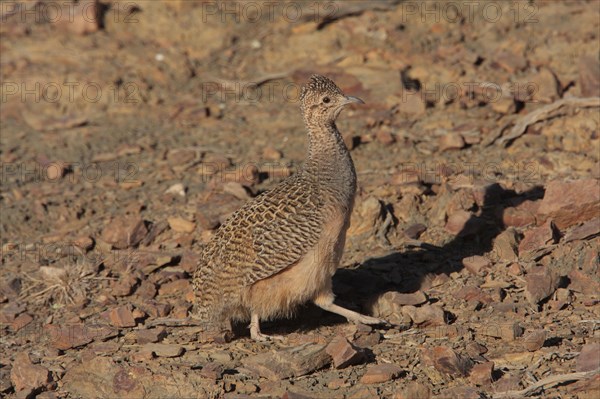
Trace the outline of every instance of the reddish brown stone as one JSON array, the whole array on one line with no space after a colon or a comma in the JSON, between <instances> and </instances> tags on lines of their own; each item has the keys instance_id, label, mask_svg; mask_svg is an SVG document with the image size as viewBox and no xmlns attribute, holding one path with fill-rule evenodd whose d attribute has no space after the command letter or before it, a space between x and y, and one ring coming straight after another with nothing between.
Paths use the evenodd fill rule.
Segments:
<instances>
[{"instance_id":1,"label":"reddish brown stone","mask_svg":"<svg viewBox=\"0 0 600 399\"><path fill-rule=\"evenodd\" d=\"M26 313L24 313L15 318L11 325L12 330L16 332L26 326L33 321L33 317Z\"/></svg>"},{"instance_id":2,"label":"reddish brown stone","mask_svg":"<svg viewBox=\"0 0 600 399\"><path fill-rule=\"evenodd\" d=\"M384 363L386 364L380 364L368 367L366 373L361 377L360 382L364 384L372 384L383 383L394 379L398 377L402 371L402 368L397 365Z\"/></svg>"},{"instance_id":3,"label":"reddish brown stone","mask_svg":"<svg viewBox=\"0 0 600 399\"><path fill-rule=\"evenodd\" d=\"M412 381L400 392L396 393L393 399L431 399L431 392L429 388L425 385L417 381Z\"/></svg>"},{"instance_id":4,"label":"reddish brown stone","mask_svg":"<svg viewBox=\"0 0 600 399\"><path fill-rule=\"evenodd\" d=\"M576 372L582 372L600 369L600 343L589 343L584 345L578 357L577 361Z\"/></svg>"},{"instance_id":5,"label":"reddish brown stone","mask_svg":"<svg viewBox=\"0 0 600 399\"><path fill-rule=\"evenodd\" d=\"M421 353L422 360L425 365L432 366L437 370L443 373L455 376L467 376L474 363L467 357L459 355L449 347L445 346L438 346L431 349L424 349Z\"/></svg>"},{"instance_id":6,"label":"reddish brown stone","mask_svg":"<svg viewBox=\"0 0 600 399\"><path fill-rule=\"evenodd\" d=\"M161 285L159 289L159 295L176 295L184 298L186 294L192 290L191 285L189 280L185 279L178 279Z\"/></svg>"},{"instance_id":7,"label":"reddish brown stone","mask_svg":"<svg viewBox=\"0 0 600 399\"><path fill-rule=\"evenodd\" d=\"M51 324L44 327L49 337L52 346L57 349L64 350L85 345L93 341L94 336L83 324L79 324L64 326L59 326Z\"/></svg>"},{"instance_id":8,"label":"reddish brown stone","mask_svg":"<svg viewBox=\"0 0 600 399\"><path fill-rule=\"evenodd\" d=\"M464 148L465 144L464 138L460 134L454 133L447 133L440 136L438 140L439 150L442 151L458 149Z\"/></svg>"},{"instance_id":9,"label":"reddish brown stone","mask_svg":"<svg viewBox=\"0 0 600 399\"><path fill-rule=\"evenodd\" d=\"M443 309L438 305L425 304L424 306L418 307L408 305L402 308L402 312L408 315L414 323L419 325L426 326L437 326L446 324L446 321Z\"/></svg>"},{"instance_id":10,"label":"reddish brown stone","mask_svg":"<svg viewBox=\"0 0 600 399\"><path fill-rule=\"evenodd\" d=\"M148 231L143 220L141 218L134 216L116 218L107 225L104 229L101 237L102 241L110 244L117 249L124 249L138 245L143 238L147 235Z\"/></svg>"},{"instance_id":11,"label":"reddish brown stone","mask_svg":"<svg viewBox=\"0 0 600 399\"><path fill-rule=\"evenodd\" d=\"M135 339L138 344L155 343L160 341L167 335L164 327L159 327L157 328L153 328L149 329L139 330L135 332Z\"/></svg>"},{"instance_id":12,"label":"reddish brown stone","mask_svg":"<svg viewBox=\"0 0 600 399\"><path fill-rule=\"evenodd\" d=\"M549 220L544 225L526 231L522 240L519 245L519 254L525 254L530 252L534 252L549 245L551 245L556 242L556 231L555 233L553 222Z\"/></svg>"},{"instance_id":13,"label":"reddish brown stone","mask_svg":"<svg viewBox=\"0 0 600 399\"><path fill-rule=\"evenodd\" d=\"M476 364L471 370L469 376L469 380L474 384L478 386L482 386L486 385L491 384L492 380L492 374L494 366L494 362L484 362L486 363Z\"/></svg>"},{"instance_id":14,"label":"reddish brown stone","mask_svg":"<svg viewBox=\"0 0 600 399\"><path fill-rule=\"evenodd\" d=\"M482 256L476 255L464 258L462 262L465 268L471 272L472 274L479 275L483 274L484 269L488 269L491 265L491 262L486 258Z\"/></svg>"},{"instance_id":15,"label":"reddish brown stone","mask_svg":"<svg viewBox=\"0 0 600 399\"><path fill-rule=\"evenodd\" d=\"M541 329L542 330L535 330L524 336L523 340L523 344L525 348L529 351L536 351L543 347L547 335L545 330Z\"/></svg>"},{"instance_id":16,"label":"reddish brown stone","mask_svg":"<svg viewBox=\"0 0 600 399\"><path fill-rule=\"evenodd\" d=\"M326 351L332 358L334 367L338 369L342 369L354 364L360 363L363 359L363 354L344 337L340 336L336 336L326 347Z\"/></svg>"},{"instance_id":17,"label":"reddish brown stone","mask_svg":"<svg viewBox=\"0 0 600 399\"><path fill-rule=\"evenodd\" d=\"M42 366L33 364L27 352L22 352L17 354L13 363L10 376L17 392L28 389L29 390L35 390L41 388L50 381L50 375L48 370Z\"/></svg>"},{"instance_id":18,"label":"reddish brown stone","mask_svg":"<svg viewBox=\"0 0 600 399\"><path fill-rule=\"evenodd\" d=\"M569 182L553 181L547 185L544 197L538 210L538 215L541 220L552 219L556 225L561 230L581 222L597 217L600 212L600 189L598 181L594 179L584 179Z\"/></svg>"},{"instance_id":19,"label":"reddish brown stone","mask_svg":"<svg viewBox=\"0 0 600 399\"><path fill-rule=\"evenodd\" d=\"M551 295L558 287L560 281L558 276L556 276L555 272L546 266L536 266L531 269L525 278L526 282L526 288L525 295L528 301L532 304L536 304Z\"/></svg>"},{"instance_id":20,"label":"reddish brown stone","mask_svg":"<svg viewBox=\"0 0 600 399\"><path fill-rule=\"evenodd\" d=\"M111 309L104 313L105 315L113 326L121 328L130 327L135 327L136 323L135 318L133 314L131 305L128 304Z\"/></svg>"},{"instance_id":21,"label":"reddish brown stone","mask_svg":"<svg viewBox=\"0 0 600 399\"><path fill-rule=\"evenodd\" d=\"M580 91L581 97L596 97L600 96L600 63L595 55L583 55L579 61L579 75L578 84Z\"/></svg>"}]
</instances>

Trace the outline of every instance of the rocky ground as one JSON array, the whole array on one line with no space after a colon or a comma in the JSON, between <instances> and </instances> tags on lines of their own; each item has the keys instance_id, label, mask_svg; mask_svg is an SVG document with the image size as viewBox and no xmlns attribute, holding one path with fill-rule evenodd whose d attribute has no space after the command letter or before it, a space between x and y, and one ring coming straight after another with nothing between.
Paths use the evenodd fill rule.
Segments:
<instances>
[{"instance_id":1,"label":"rocky ground","mask_svg":"<svg viewBox=\"0 0 600 399\"><path fill-rule=\"evenodd\" d=\"M0 268L0 396L11 398L506 398L510 397L597 398L600 394L600 288L598 247L600 242L600 122L599 3L592 1L544 2L296 2L277 4L266 2L119 1L29 2L0 1L2 214L2 264ZM338 124L355 160L360 186L342 266L333 280L338 303L387 319L392 325L374 328L353 324L306 304L293 319L264 323L265 333L285 335L283 342L254 343L244 325L236 326L234 335L209 335L191 319L194 297L189 283L201 248L231 211L293 172L304 157L305 137L297 101L298 88L313 72L328 75L347 93L363 98L367 104L344 111Z\"/></svg>"}]
</instances>

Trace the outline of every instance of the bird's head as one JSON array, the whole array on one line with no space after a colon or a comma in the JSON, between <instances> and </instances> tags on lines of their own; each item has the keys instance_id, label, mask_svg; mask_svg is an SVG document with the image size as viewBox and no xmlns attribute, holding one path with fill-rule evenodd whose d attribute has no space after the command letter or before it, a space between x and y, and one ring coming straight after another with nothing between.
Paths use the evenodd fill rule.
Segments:
<instances>
[{"instance_id":1,"label":"bird's head","mask_svg":"<svg viewBox=\"0 0 600 399\"><path fill-rule=\"evenodd\" d=\"M302 89L300 97L302 111L309 120L314 121L334 121L345 106L349 104L356 103L365 104L362 100L356 97L345 95L332 80L320 75L312 75L307 83Z\"/></svg>"}]
</instances>

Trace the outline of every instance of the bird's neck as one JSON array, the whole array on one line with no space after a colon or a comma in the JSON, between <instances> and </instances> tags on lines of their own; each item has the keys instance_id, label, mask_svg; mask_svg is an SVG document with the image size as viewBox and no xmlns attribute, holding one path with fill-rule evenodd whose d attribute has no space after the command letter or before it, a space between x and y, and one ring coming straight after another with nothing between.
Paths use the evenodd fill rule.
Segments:
<instances>
[{"instance_id":1,"label":"bird's neck","mask_svg":"<svg viewBox=\"0 0 600 399\"><path fill-rule=\"evenodd\" d=\"M308 139L307 162L318 164L323 167L327 164L334 164L341 161L351 160L350 156L341 134L338 130L334 121L320 122L316 122L306 121L306 125L308 132Z\"/></svg>"},{"instance_id":2,"label":"bird's neck","mask_svg":"<svg viewBox=\"0 0 600 399\"><path fill-rule=\"evenodd\" d=\"M319 185L333 189L337 194L343 194L342 197L352 198L356 189L356 175L353 161L340 133L333 121L327 122L316 122L312 124L310 120L306 120L306 125L308 132L308 143L307 158L303 167L303 172L313 177L317 176L319 181Z\"/></svg>"}]
</instances>

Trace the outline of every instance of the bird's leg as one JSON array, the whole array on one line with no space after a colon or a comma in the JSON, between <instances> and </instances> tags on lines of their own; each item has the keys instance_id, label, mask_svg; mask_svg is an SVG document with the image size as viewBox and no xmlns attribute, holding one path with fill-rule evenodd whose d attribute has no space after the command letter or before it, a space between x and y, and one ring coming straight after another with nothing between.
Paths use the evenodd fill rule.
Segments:
<instances>
[{"instance_id":1,"label":"bird's leg","mask_svg":"<svg viewBox=\"0 0 600 399\"><path fill-rule=\"evenodd\" d=\"M260 323L258 314L252 312L251 318L251 322L249 326L251 338L256 341L261 342L267 341L275 339L277 340L281 340L285 339L281 336L275 335L266 335L261 333L260 328Z\"/></svg>"},{"instance_id":2,"label":"bird's leg","mask_svg":"<svg viewBox=\"0 0 600 399\"><path fill-rule=\"evenodd\" d=\"M388 323L384 320L369 316L358 313L340 306L333 303L334 296L331 292L327 292L318 296L314 301L316 305L325 310L342 316L348 320L356 323L369 324L373 325L376 324L386 324Z\"/></svg>"}]
</instances>

